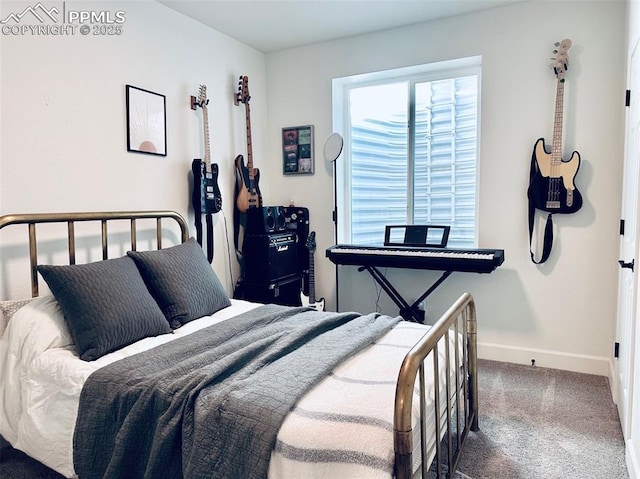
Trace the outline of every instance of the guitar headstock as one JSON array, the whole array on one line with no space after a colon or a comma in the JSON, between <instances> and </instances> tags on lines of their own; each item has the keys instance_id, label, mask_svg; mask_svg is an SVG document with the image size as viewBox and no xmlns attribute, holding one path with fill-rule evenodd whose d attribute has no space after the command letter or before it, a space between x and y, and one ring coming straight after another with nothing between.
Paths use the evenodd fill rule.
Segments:
<instances>
[{"instance_id":1,"label":"guitar headstock","mask_svg":"<svg viewBox=\"0 0 640 479\"><path fill-rule=\"evenodd\" d=\"M206 93L207 88L206 85L200 85L199 90L197 102L199 107L205 108L209 101L207 98L207 91Z\"/></svg>"},{"instance_id":2,"label":"guitar headstock","mask_svg":"<svg viewBox=\"0 0 640 479\"><path fill-rule=\"evenodd\" d=\"M248 84L248 76L240 76L239 82L238 91L235 96L235 104L237 105L240 103L248 103L250 99Z\"/></svg>"},{"instance_id":3,"label":"guitar headstock","mask_svg":"<svg viewBox=\"0 0 640 479\"><path fill-rule=\"evenodd\" d=\"M309 233L309 234L305 245L309 252L313 253L316 249L316 245L315 236L316 235L315 231L313 231Z\"/></svg>"},{"instance_id":4,"label":"guitar headstock","mask_svg":"<svg viewBox=\"0 0 640 479\"><path fill-rule=\"evenodd\" d=\"M553 52L556 56L552 59L554 62L552 66L554 70L556 76L559 81L564 81L565 74L568 68L569 60L568 51L572 44L572 41L568 39L565 39L560 42L555 42L556 49L553 50Z\"/></svg>"}]
</instances>

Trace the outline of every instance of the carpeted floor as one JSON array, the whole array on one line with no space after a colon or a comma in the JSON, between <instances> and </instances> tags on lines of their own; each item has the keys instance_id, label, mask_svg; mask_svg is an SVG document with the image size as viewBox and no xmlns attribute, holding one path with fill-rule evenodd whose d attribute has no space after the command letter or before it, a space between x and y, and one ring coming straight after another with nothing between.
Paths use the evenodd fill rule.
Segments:
<instances>
[{"instance_id":1,"label":"carpeted floor","mask_svg":"<svg viewBox=\"0 0 640 479\"><path fill-rule=\"evenodd\" d=\"M626 469L623 438L616 407L612 400L607 378L599 376L482 360L479 365L479 432L470 434L457 469L473 479L624 479L629 477Z\"/></svg>"},{"instance_id":2,"label":"carpeted floor","mask_svg":"<svg viewBox=\"0 0 640 479\"><path fill-rule=\"evenodd\" d=\"M459 464L456 479L627 479L623 441L616 408L612 402L607 379L602 377L541 368L480 360L479 371L480 431L470 434ZM0 463L0 479L62 479L59 475L17 451L11 450L4 454Z\"/></svg>"}]
</instances>

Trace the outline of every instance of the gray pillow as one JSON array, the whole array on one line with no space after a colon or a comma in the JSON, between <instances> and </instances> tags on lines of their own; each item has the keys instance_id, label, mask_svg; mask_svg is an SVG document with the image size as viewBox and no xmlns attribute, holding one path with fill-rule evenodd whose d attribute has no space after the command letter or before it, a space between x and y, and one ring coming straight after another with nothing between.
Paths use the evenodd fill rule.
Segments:
<instances>
[{"instance_id":1,"label":"gray pillow","mask_svg":"<svg viewBox=\"0 0 640 479\"><path fill-rule=\"evenodd\" d=\"M188 322L206 315L210 315L232 304L223 287L204 254L200 246L194 238L190 238L186 243L160 250L140 252L129 251L127 254L134 259L147 286L162 310L171 327L175 329Z\"/></svg>"},{"instance_id":2,"label":"gray pillow","mask_svg":"<svg viewBox=\"0 0 640 479\"><path fill-rule=\"evenodd\" d=\"M40 265L37 269L43 277L59 303L64 315L77 351L81 359L89 361L146 337L168 333L172 331L159 307L149 292L133 260L126 256L121 258L80 265L60 266Z\"/></svg>"}]
</instances>

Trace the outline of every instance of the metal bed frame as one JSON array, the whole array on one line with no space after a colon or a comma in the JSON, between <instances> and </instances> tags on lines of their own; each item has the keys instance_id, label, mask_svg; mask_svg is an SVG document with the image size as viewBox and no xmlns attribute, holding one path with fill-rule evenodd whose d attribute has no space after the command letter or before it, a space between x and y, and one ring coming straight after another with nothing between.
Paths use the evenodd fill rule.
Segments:
<instances>
[{"instance_id":1,"label":"metal bed frame","mask_svg":"<svg viewBox=\"0 0 640 479\"><path fill-rule=\"evenodd\" d=\"M453 475L469 431L478 431L477 327L475 302L469 293L464 293L442 316L411 350L404 359L397 381L394 416L395 478L400 479L410 479L414 476L413 465L413 427L412 408L416 386L418 382L420 407L421 467L419 477L426 478L431 465L427 444L426 408L425 361L431 354L433 360L434 388L434 410L436 437L443 440L435 440L436 448L434 461L436 478L449 478ZM37 254L36 225L44 223L67 223L67 231L69 264L75 264L76 259L74 226L76 222L96 221L101 223L102 257L107 260L108 233L107 222L114 220L130 220L131 250L137 250L136 219L156 219L157 248L162 249L162 220L174 220L180 228L182 243L189 238L187 223L181 215L172 211L126 211L121 212L92 212L36 214L19 214L0 216L0 229L11 225L28 224L32 297L38 297ZM440 391L440 365L439 356L440 348L444 348L446 379L444 391ZM441 410L442 394L446 394L446 411ZM452 354L456 370L451 374ZM444 431L441 422L442 418L446 418ZM455 384L451 384L451 377L455 377ZM452 353L450 342L454 345Z\"/></svg>"},{"instance_id":2,"label":"metal bed frame","mask_svg":"<svg viewBox=\"0 0 640 479\"><path fill-rule=\"evenodd\" d=\"M413 474L413 447L412 406L416 380L418 381L420 406L421 466L421 478L426 479L431 465L426 447L426 412L425 361L430 355L433 361L434 389L434 411L436 438L435 471L437 478L451 478L455 471L469 431L478 431L478 403L477 348L477 327L475 303L470 293L464 293L458 299L406 355L401 368L397 384L394 415L395 474L397 479L411 479ZM445 382L446 418L446 432L442 430L441 420L442 414L441 402L439 353L444 348L446 378ZM455 384L451 385L451 338L453 334L454 366L458 370L454 371ZM444 436L444 441L438 440Z\"/></svg>"},{"instance_id":3,"label":"metal bed frame","mask_svg":"<svg viewBox=\"0 0 640 479\"><path fill-rule=\"evenodd\" d=\"M29 249L31 273L31 283L32 297L38 297L37 249L36 225L47 223L67 223L68 252L69 264L75 264L75 222L101 221L102 255L103 260L108 258L108 235L107 222L114 220L130 220L130 229L131 249L135 251L137 247L137 236L136 219L156 219L156 228L157 248L162 249L162 219L172 219L179 225L181 233L181 241L185 242L189 236L187 223L181 215L173 211L124 211L120 212L94 212L27 214L15 214L0 216L0 229L10 225L27 224L29 235Z\"/></svg>"}]
</instances>

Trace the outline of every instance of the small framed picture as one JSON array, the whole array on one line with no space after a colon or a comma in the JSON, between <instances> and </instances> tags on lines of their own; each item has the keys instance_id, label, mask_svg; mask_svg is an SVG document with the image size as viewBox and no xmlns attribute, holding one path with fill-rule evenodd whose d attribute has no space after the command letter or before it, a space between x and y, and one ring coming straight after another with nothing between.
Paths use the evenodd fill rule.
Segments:
<instances>
[{"instance_id":1,"label":"small framed picture","mask_svg":"<svg viewBox=\"0 0 640 479\"><path fill-rule=\"evenodd\" d=\"M163 156L167 156L166 137L166 99L164 95L126 84L127 143L127 150L132 152Z\"/></svg>"},{"instance_id":2,"label":"small framed picture","mask_svg":"<svg viewBox=\"0 0 640 479\"><path fill-rule=\"evenodd\" d=\"M305 126L292 127L282 128L282 134L283 156L283 174L287 175L298 174L314 174L314 168L313 125L307 125Z\"/></svg>"}]
</instances>

